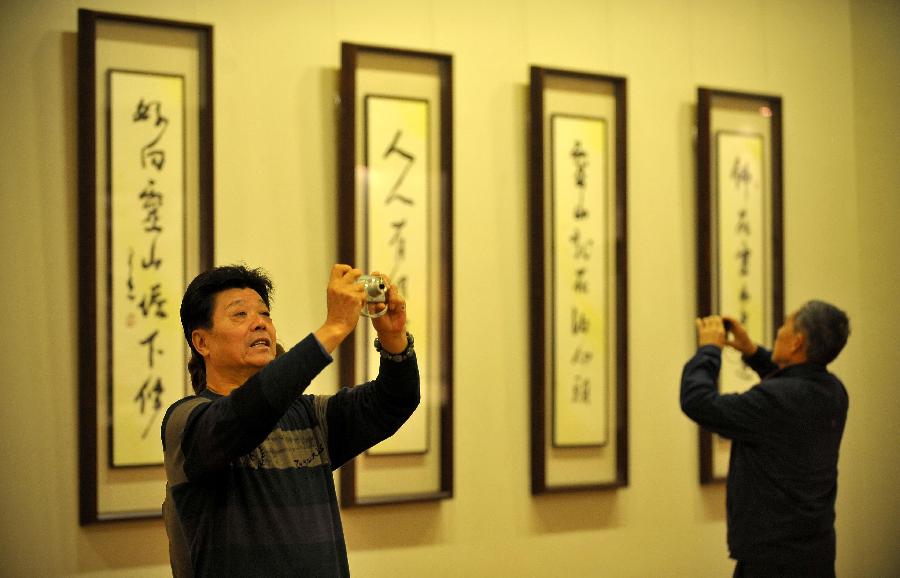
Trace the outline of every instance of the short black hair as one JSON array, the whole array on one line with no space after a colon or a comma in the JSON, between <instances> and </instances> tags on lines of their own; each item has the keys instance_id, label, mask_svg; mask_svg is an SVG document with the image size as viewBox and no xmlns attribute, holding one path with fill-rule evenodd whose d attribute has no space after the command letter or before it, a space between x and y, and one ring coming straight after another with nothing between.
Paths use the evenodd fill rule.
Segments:
<instances>
[{"instance_id":1,"label":"short black hair","mask_svg":"<svg viewBox=\"0 0 900 578\"><path fill-rule=\"evenodd\" d=\"M849 320L845 312L827 302L812 300L804 304L796 313L794 319L795 327L805 335L807 344L806 353L807 361L825 366L835 359L847 342L850 332Z\"/></svg>"},{"instance_id":2,"label":"short black hair","mask_svg":"<svg viewBox=\"0 0 900 578\"><path fill-rule=\"evenodd\" d=\"M228 265L214 268L197 275L188 286L183 297L180 309L180 317L185 338L192 354L188 366L193 389L197 394L206 386L205 364L202 357L194 348L191 337L194 330L200 328L211 329L215 296L224 290L250 288L257 292L268 308L270 305L270 294L273 288L271 280L261 268L249 269L243 265Z\"/></svg>"}]
</instances>

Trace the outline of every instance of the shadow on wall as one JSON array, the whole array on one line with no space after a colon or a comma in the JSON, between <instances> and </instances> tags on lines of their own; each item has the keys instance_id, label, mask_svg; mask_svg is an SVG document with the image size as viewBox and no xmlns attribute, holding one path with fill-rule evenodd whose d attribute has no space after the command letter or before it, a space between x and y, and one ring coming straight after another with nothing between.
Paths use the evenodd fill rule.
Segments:
<instances>
[{"instance_id":1,"label":"shadow on wall","mask_svg":"<svg viewBox=\"0 0 900 578\"><path fill-rule=\"evenodd\" d=\"M701 514L698 518L697 522L708 522L725 521L726 517L725 499L726 489L725 482L710 484L701 486L701 497L703 506Z\"/></svg>"},{"instance_id":2,"label":"shadow on wall","mask_svg":"<svg viewBox=\"0 0 900 578\"><path fill-rule=\"evenodd\" d=\"M137 568L151 566L169 566L168 543L164 526L161 518L153 521L114 522L100 524L79 528L76 571L87 572L114 568L118 569Z\"/></svg>"},{"instance_id":3,"label":"shadow on wall","mask_svg":"<svg viewBox=\"0 0 900 578\"><path fill-rule=\"evenodd\" d=\"M622 521L617 507L618 491L608 492L572 492L535 496L532 503L531 530L536 534L545 534L610 529L622 526Z\"/></svg>"},{"instance_id":4,"label":"shadow on wall","mask_svg":"<svg viewBox=\"0 0 900 578\"><path fill-rule=\"evenodd\" d=\"M374 507L362 507L342 510L342 518L346 543L349 550L368 550L410 548L418 546L443 544L447 541L442 532L441 502L430 502L413 504L394 504L390 508Z\"/></svg>"}]
</instances>

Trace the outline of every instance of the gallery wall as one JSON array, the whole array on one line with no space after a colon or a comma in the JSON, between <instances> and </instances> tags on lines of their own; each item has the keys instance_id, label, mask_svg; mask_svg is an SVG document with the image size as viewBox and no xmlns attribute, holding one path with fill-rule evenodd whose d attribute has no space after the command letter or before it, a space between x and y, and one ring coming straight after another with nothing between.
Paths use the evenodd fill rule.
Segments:
<instances>
[{"instance_id":1,"label":"gallery wall","mask_svg":"<svg viewBox=\"0 0 900 578\"><path fill-rule=\"evenodd\" d=\"M4 273L0 442L2 470L0 576L167 576L167 541L159 520L78 526L77 401L77 240L76 40L78 7L208 23L215 29L215 262L242 262L267 269L276 283L274 316L281 341L294 343L324 321L327 274L337 256L337 94L341 41L451 53L454 59L455 496L437 503L355 509L343 512L351 569L357 576L724 576L732 569L725 546L724 487L698 485L697 429L678 409L677 389L681 366L694 350L695 250L694 108L698 86L782 95L784 103L785 302L790 311L814 296L846 308L854 325L851 342L832 368L849 386L851 405L841 459L837 505L839 576L897 576L900 505L894 488L900 466L894 447L900 433L900 407L894 395L900 364L893 346L900 281L900 199L896 151L900 149L900 10L894 0L683 0L320 1L161 0L152 4L126 0L0 2L0 127L0 231ZM629 392L630 484L620 490L534 497L529 492L529 374L527 157L528 69L531 64L616 75L628 78ZM316 380L315 391L328 392L339 386L335 363Z\"/></svg>"}]
</instances>

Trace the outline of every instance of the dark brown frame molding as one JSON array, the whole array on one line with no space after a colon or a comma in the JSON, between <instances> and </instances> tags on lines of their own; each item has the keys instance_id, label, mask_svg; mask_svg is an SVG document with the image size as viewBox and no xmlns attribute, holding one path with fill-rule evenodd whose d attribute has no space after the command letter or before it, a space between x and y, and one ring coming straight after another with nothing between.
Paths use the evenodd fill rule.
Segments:
<instances>
[{"instance_id":1,"label":"dark brown frame molding","mask_svg":"<svg viewBox=\"0 0 900 578\"><path fill-rule=\"evenodd\" d=\"M771 327L778 328L784 317L783 266L783 196L782 99L778 96L741 92L698 87L696 164L697 190L697 316L713 315L714 298L713 275L714 256L713 251L713 235L719 234L714 230L715 216L713 212L713 161L712 157L714 142L711 117L718 98L743 100L769 109L771 127L769 189L771 193L771 232L772 294ZM713 433L699 427L699 476L701 484L722 482L726 478L715 475L713 459L714 445Z\"/></svg>"},{"instance_id":2,"label":"dark brown frame molding","mask_svg":"<svg viewBox=\"0 0 900 578\"><path fill-rule=\"evenodd\" d=\"M440 195L442 211L440 219L442 229L440 290L447 298L442 301L442 318L445 322L439 329L443 343L440 380L443 386L440 411L440 461L439 490L435 492L396 495L378 498L358 496L356 459L340 467L340 499L343 507L430 501L449 499L453 494L453 303L453 231L452 212L453 188L453 113L452 56L447 54L346 43L341 44L340 123L338 145L338 166L339 200L338 204L339 242L339 259L345 263L357 263L356 247L357 239L356 234L355 171L358 164L356 156L357 144L356 131L358 121L355 105L357 98L357 71L361 55L371 54L402 59L423 59L437 64L440 81L440 100L438 112L440 121ZM356 353L353 339L347 339L340 346L340 379L342 384L352 384L360 382L356 372Z\"/></svg>"},{"instance_id":3,"label":"dark brown frame molding","mask_svg":"<svg viewBox=\"0 0 900 578\"><path fill-rule=\"evenodd\" d=\"M96 59L97 27L100 23L181 29L196 34L200 48L198 77L200 81L198 184L200 210L198 228L200 249L199 260L202 269L212 266L214 241L213 216L213 28L209 25L78 9L78 183L79 214L78 223L79 247L78 252L79 356L79 520L81 525L110 521L158 518L162 515L159 508L110 513L98 511L98 484L97 385L98 358L97 343L97 234L97 108L96 84L98 76L107 72L98 68ZM139 467L146 471L163 472L162 465Z\"/></svg>"},{"instance_id":4,"label":"dark brown frame molding","mask_svg":"<svg viewBox=\"0 0 900 578\"><path fill-rule=\"evenodd\" d=\"M546 358L546 316L547 300L553 297L544 294L542 287L534 285L530 301L531 339L531 494L541 494L617 488L628 485L628 361L627 224L627 140L626 79L621 77L533 66L530 70L530 189L531 193L529 238L530 248L530 279L543 279L549 274L544 252L552 240L545 226L545 196L553 193L545 189L545 117L545 90L549 78L576 79L611 87L615 102L616 121L613 146L615 151L615 230L610 232L610 242L615 243L615 289L616 326L611 332L616 344L616 393L615 422L611 433L616 442L615 475L609 482L581 484L548 485L546 477L547 457L547 421L546 393L551 384L546 381L547 364L553 362Z\"/></svg>"}]
</instances>

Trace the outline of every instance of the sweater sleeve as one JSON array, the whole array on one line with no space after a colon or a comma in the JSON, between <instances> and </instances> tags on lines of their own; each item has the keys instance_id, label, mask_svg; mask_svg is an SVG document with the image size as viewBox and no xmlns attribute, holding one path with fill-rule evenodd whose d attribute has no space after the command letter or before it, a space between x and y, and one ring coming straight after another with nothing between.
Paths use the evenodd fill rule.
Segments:
<instances>
[{"instance_id":1,"label":"sweater sleeve","mask_svg":"<svg viewBox=\"0 0 900 578\"><path fill-rule=\"evenodd\" d=\"M333 359L321 347L311 333L288 352L271 362L229 395L218 398L207 403L189 403L172 405L162 424L164 443L179 443L184 462L184 472L188 479L195 479L225 467L234 459L247 453L262 443L293 402L309 385L312 380Z\"/></svg>"},{"instance_id":2,"label":"sweater sleeve","mask_svg":"<svg viewBox=\"0 0 900 578\"><path fill-rule=\"evenodd\" d=\"M717 381L721 364L721 349L708 345L699 348L696 354L684 367L681 383L681 408L686 415L703 427L728 438L749 441L758 440L765 434L766 430L779 413L779 401L767 385L758 384L746 392L738 394L719 394Z\"/></svg>"},{"instance_id":3,"label":"sweater sleeve","mask_svg":"<svg viewBox=\"0 0 900 578\"><path fill-rule=\"evenodd\" d=\"M328 400L326 412L329 451L332 469L336 469L360 453L393 435L415 410L420 400L420 380L416 358L414 354L410 359L399 362L381 359L379 373L373 381L351 388L343 388Z\"/></svg>"}]
</instances>

